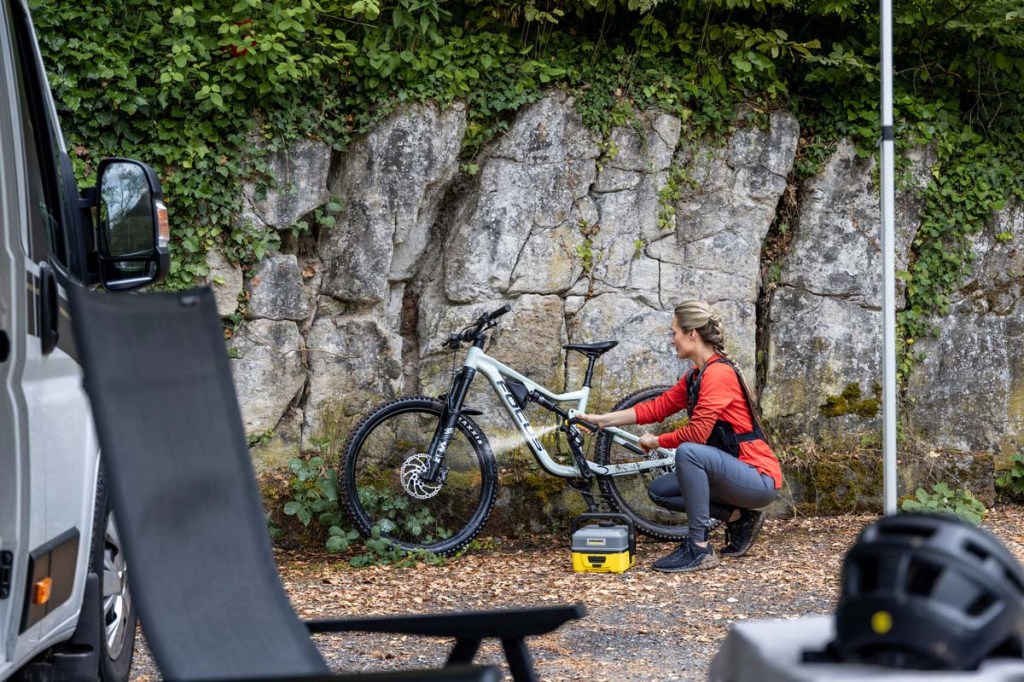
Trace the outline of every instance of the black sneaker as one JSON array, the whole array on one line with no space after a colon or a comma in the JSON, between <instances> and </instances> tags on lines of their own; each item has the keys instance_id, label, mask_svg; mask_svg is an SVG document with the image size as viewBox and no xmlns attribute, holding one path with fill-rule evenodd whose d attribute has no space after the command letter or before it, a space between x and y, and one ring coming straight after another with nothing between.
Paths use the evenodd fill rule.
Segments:
<instances>
[{"instance_id":1,"label":"black sneaker","mask_svg":"<svg viewBox=\"0 0 1024 682\"><path fill-rule=\"evenodd\" d=\"M764 524L766 514L762 511L743 509L738 520L726 524L726 544L721 551L722 556L739 557L747 553Z\"/></svg>"},{"instance_id":2,"label":"black sneaker","mask_svg":"<svg viewBox=\"0 0 1024 682\"><path fill-rule=\"evenodd\" d=\"M673 552L655 561L652 565L652 569L663 572L686 572L711 568L718 565L719 559L710 543L705 547L699 547L687 537Z\"/></svg>"}]
</instances>

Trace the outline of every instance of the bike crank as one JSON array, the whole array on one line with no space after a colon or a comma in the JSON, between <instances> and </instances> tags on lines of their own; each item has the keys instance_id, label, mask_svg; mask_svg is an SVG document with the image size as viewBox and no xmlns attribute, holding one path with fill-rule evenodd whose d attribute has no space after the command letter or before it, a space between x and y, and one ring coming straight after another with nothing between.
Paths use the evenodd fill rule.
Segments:
<instances>
[{"instance_id":1,"label":"bike crank","mask_svg":"<svg viewBox=\"0 0 1024 682\"><path fill-rule=\"evenodd\" d=\"M420 477L429 470L430 458L426 453L416 453L407 458L401 467L400 474L401 485L407 494L417 499L424 500L433 498L440 492L444 485L448 471L446 467L441 466L435 481L430 482Z\"/></svg>"}]
</instances>

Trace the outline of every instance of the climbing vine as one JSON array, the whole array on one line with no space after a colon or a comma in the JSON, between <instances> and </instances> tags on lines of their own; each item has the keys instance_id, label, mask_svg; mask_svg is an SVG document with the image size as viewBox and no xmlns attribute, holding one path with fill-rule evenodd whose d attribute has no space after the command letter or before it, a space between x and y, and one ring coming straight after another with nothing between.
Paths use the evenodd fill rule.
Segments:
<instances>
[{"instance_id":1,"label":"climbing vine","mask_svg":"<svg viewBox=\"0 0 1024 682\"><path fill-rule=\"evenodd\" d=\"M938 158L932 181L924 191L924 208L911 252L913 259L908 270L898 273L906 287L906 306L898 315L903 350L899 370L905 376L921 356L913 349L916 341L933 332L935 316L948 313L950 295L958 287L964 276L972 272L972 251L969 237L981 230L995 211L1001 211L1010 195L1024 200L1024 184L1020 183L1024 159L1024 144L1014 147L987 141L971 129L964 129L960 135L944 135L937 144Z\"/></svg>"},{"instance_id":2,"label":"climbing vine","mask_svg":"<svg viewBox=\"0 0 1024 682\"><path fill-rule=\"evenodd\" d=\"M272 186L265 156L299 137L317 136L339 150L401 103L432 99L444 105L458 99L466 103L468 124L463 149L463 170L474 173L478 151L509 125L516 112L554 86L570 93L585 124L604 140L615 126L632 125L638 112L656 107L682 120L686 139L724 138L741 108L757 121L776 108L795 111L802 127L795 179L813 174L840 138L853 139L861 156L873 155L878 132L878 14L875 0L532 0L191 0L170 6L151 0L83 4L32 0L33 13L77 175L87 184L100 157L128 154L153 165L164 182L173 228L171 287L188 286L208 275L204 254L216 245L234 262L251 263L279 246L278 234L240 220L242 185ZM907 348L926 331L929 318L944 311L950 292L970 266L966 239L1013 192L1020 193L1024 70L1024 12L1015 0L916 0L896 4L894 18L897 136L907 144L936 144L939 156L906 280L908 305L900 320ZM675 178L665 192L678 192L684 178ZM671 223L667 200L660 222Z\"/></svg>"}]
</instances>

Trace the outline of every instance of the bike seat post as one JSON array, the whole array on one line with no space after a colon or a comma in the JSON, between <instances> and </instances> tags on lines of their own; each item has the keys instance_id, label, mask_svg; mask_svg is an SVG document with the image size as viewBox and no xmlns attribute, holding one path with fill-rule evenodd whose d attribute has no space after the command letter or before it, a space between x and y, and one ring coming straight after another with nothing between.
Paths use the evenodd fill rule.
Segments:
<instances>
[{"instance_id":1,"label":"bike seat post","mask_svg":"<svg viewBox=\"0 0 1024 682\"><path fill-rule=\"evenodd\" d=\"M583 383L583 386L589 388L591 385L593 372L595 364L596 364L597 356L588 354L588 364Z\"/></svg>"}]
</instances>

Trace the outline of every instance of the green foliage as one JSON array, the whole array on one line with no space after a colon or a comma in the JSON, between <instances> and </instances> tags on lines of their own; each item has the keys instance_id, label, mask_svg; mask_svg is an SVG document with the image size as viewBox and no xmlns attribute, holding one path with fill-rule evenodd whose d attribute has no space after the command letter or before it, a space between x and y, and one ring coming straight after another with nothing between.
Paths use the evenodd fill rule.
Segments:
<instances>
[{"instance_id":1,"label":"green foliage","mask_svg":"<svg viewBox=\"0 0 1024 682\"><path fill-rule=\"evenodd\" d=\"M696 184L683 167L678 165L674 165L670 168L665 186L659 192L659 201L658 228L664 230L674 229L675 225L676 208L675 204L682 199L684 188L694 188Z\"/></svg>"},{"instance_id":2,"label":"green foliage","mask_svg":"<svg viewBox=\"0 0 1024 682\"><path fill-rule=\"evenodd\" d=\"M324 206L314 210L311 216L312 223L323 227L330 228L336 225L338 217L344 209L344 205L339 197L332 197ZM305 220L300 219L292 223L289 228L293 236L298 236L309 233L311 228L310 222Z\"/></svg>"},{"instance_id":3,"label":"green foliage","mask_svg":"<svg viewBox=\"0 0 1024 682\"><path fill-rule=\"evenodd\" d=\"M278 246L278 236L239 222L241 182L260 176L259 158L249 158L247 140L253 135L274 136L284 127L294 130L320 107L319 84L339 69L356 48L341 28L320 21L328 12L353 12L350 6L313 1L243 0L233 3L199 0L170 8L149 0L136 0L103 6L43 1L33 3L33 13L66 133L69 137L76 174L84 180L103 156L130 155L154 165L163 182L173 227L173 255L168 287L184 287L209 274L203 255L217 243L236 261L254 261ZM260 126L253 115L257 103L276 120Z\"/></svg>"},{"instance_id":4,"label":"green foliage","mask_svg":"<svg viewBox=\"0 0 1024 682\"><path fill-rule=\"evenodd\" d=\"M638 260L642 256L647 245L647 242L643 239L638 238L634 240L634 252L632 260Z\"/></svg>"},{"instance_id":5,"label":"green foliage","mask_svg":"<svg viewBox=\"0 0 1024 682\"><path fill-rule=\"evenodd\" d=\"M949 296L972 270L972 252L970 237L980 231L995 212L1003 208L1010 197L1024 198L1024 186L1021 182L1021 170L1024 159L1024 135L999 143L987 140L978 132L965 127L958 134L946 133L937 142L938 162L934 168L932 181L924 192L924 206L912 250L913 260L909 269L897 274L906 284L906 307L899 313L900 339L904 348L900 369L904 376L919 357L912 350L917 340L932 333L935 316L945 315L949 308Z\"/></svg>"},{"instance_id":6,"label":"green foliage","mask_svg":"<svg viewBox=\"0 0 1024 682\"><path fill-rule=\"evenodd\" d=\"M476 153L508 127L515 113L553 87L570 92L584 123L606 141L613 127L635 125L638 112L656 108L680 117L687 140L724 137L742 110L752 125L762 125L772 110L786 107L800 118L802 143L795 163L797 181L816 171L840 138L851 138L864 158L873 154L878 134L878 7L867 0L570 0L555 4L523 0L189 0L168 8L149 0L93 5L33 0L33 12L77 175L84 181L102 156L129 155L152 164L163 179L172 226L172 271L167 286L183 288L208 275L204 254L217 245L235 262L252 263L280 246L280 235L240 220L242 185L275 186L264 156L300 137L316 136L339 150L401 103L432 100L443 106L460 99L467 106L462 168L470 175L477 171ZM1021 182L1024 57L1024 19L1016 0L915 0L894 5L895 112L901 144L936 144L940 157L907 273L908 307L901 319L907 368L913 360L912 342L928 331L927 319L945 310L950 292L968 268L967 239ZM686 178L671 178L661 197L660 225L667 227ZM328 208L312 218L329 228L336 212ZM311 227L303 221L291 227L299 233Z\"/></svg>"},{"instance_id":7,"label":"green foliage","mask_svg":"<svg viewBox=\"0 0 1024 682\"><path fill-rule=\"evenodd\" d=\"M954 514L974 524L981 524L988 512L987 508L968 490L960 490L952 491L946 483L940 482L933 485L931 492L919 487L914 497L904 500L901 506L901 510L907 512L933 512Z\"/></svg>"},{"instance_id":8,"label":"green foliage","mask_svg":"<svg viewBox=\"0 0 1024 682\"><path fill-rule=\"evenodd\" d=\"M1004 470L996 477L995 484L1000 493L1004 494L1014 499L1020 499L1024 494L1024 454L1018 453L1013 456L1010 467Z\"/></svg>"},{"instance_id":9,"label":"green foliage","mask_svg":"<svg viewBox=\"0 0 1024 682\"><path fill-rule=\"evenodd\" d=\"M371 537L360 543L360 534L352 526L345 512L339 505L337 490L337 473L320 455L304 460L295 457L288 463L293 476L289 484L292 492L291 499L284 504L284 514L297 517L304 526L326 531L325 549L335 553L351 552L349 563L353 568L384 563L407 567L418 562L437 563L442 560L431 552L404 552L381 535L380 525L392 524L386 531L393 530L396 523L402 523L404 530L428 542L437 537L447 537L448 531L438 525L426 508L410 515L403 514L409 503L407 497L382 494L369 489L360 490L360 497L367 510L382 522L372 529Z\"/></svg>"},{"instance_id":10,"label":"green foliage","mask_svg":"<svg viewBox=\"0 0 1024 682\"><path fill-rule=\"evenodd\" d=\"M316 455L308 460L293 457L288 464L293 475L290 485L292 492L292 499L286 503L283 510L285 514L296 516L307 528L314 520L325 528L340 527L348 523L344 511L339 508L337 492L337 474L333 468L326 465L322 457Z\"/></svg>"},{"instance_id":11,"label":"green foliage","mask_svg":"<svg viewBox=\"0 0 1024 682\"><path fill-rule=\"evenodd\" d=\"M264 445L271 441L274 435L273 428L260 433L249 434L248 439L248 443L250 447ZM237 349L228 349L228 353L229 357L237 357L237 353L232 355L231 351Z\"/></svg>"}]
</instances>

